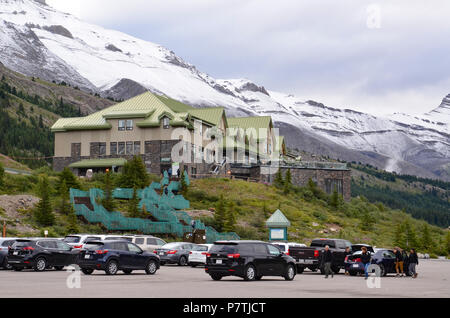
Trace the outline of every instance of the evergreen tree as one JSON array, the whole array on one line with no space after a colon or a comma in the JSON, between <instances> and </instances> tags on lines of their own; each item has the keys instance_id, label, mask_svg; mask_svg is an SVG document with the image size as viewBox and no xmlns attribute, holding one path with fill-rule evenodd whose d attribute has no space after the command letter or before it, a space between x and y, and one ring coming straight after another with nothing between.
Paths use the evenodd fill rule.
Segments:
<instances>
[{"instance_id":1,"label":"evergreen tree","mask_svg":"<svg viewBox=\"0 0 450 318\"><path fill-rule=\"evenodd\" d=\"M70 204L69 211L67 218L67 222L68 222L66 229L67 234L79 233L79 228L77 218L74 210L72 204L71 206Z\"/></svg>"},{"instance_id":2,"label":"evergreen tree","mask_svg":"<svg viewBox=\"0 0 450 318\"><path fill-rule=\"evenodd\" d=\"M406 247L406 239L405 235L404 228L403 224L397 224L394 235L394 245L399 247L404 248Z\"/></svg>"},{"instance_id":3,"label":"evergreen tree","mask_svg":"<svg viewBox=\"0 0 450 318\"><path fill-rule=\"evenodd\" d=\"M65 180L63 180L62 183L60 190L61 197L60 212L60 213L65 215L69 215L71 207L69 190L68 189Z\"/></svg>"},{"instance_id":4,"label":"evergreen tree","mask_svg":"<svg viewBox=\"0 0 450 318\"><path fill-rule=\"evenodd\" d=\"M269 212L267 208L266 202L264 202L263 205L263 213L264 217L266 220L270 217Z\"/></svg>"},{"instance_id":5,"label":"evergreen tree","mask_svg":"<svg viewBox=\"0 0 450 318\"><path fill-rule=\"evenodd\" d=\"M225 232L233 232L236 222L236 208L234 202L230 202L228 208L227 212L226 210L225 220L223 228L224 233Z\"/></svg>"},{"instance_id":6,"label":"evergreen tree","mask_svg":"<svg viewBox=\"0 0 450 318\"><path fill-rule=\"evenodd\" d=\"M55 221L55 217L53 213L51 204L50 199L50 193L49 195L50 187L48 178L45 174L41 179L39 186L39 195L40 199L41 199L37 205L35 212L35 218L38 224L42 226L52 226Z\"/></svg>"},{"instance_id":7,"label":"evergreen tree","mask_svg":"<svg viewBox=\"0 0 450 318\"><path fill-rule=\"evenodd\" d=\"M274 186L280 189L283 188L284 184L283 177L281 171L280 167L277 172L274 180Z\"/></svg>"},{"instance_id":8,"label":"evergreen tree","mask_svg":"<svg viewBox=\"0 0 450 318\"><path fill-rule=\"evenodd\" d=\"M430 230L428 224L424 224L421 229L421 246L424 251L430 251L434 244L431 235Z\"/></svg>"},{"instance_id":9,"label":"evergreen tree","mask_svg":"<svg viewBox=\"0 0 450 318\"><path fill-rule=\"evenodd\" d=\"M122 175L120 176L119 183L122 188L132 188L137 187L135 188L141 189L146 187L150 184L150 179L145 166L140 156L134 156L132 160L129 161L124 165Z\"/></svg>"},{"instance_id":10,"label":"evergreen tree","mask_svg":"<svg viewBox=\"0 0 450 318\"><path fill-rule=\"evenodd\" d=\"M182 172L181 170L180 179L180 187L181 193L185 198L188 192L188 186L186 182L185 175L185 173L184 168Z\"/></svg>"},{"instance_id":11,"label":"evergreen tree","mask_svg":"<svg viewBox=\"0 0 450 318\"><path fill-rule=\"evenodd\" d=\"M135 188L133 188L133 193L132 197L129 202L128 207L128 213L129 217L136 218L140 217L139 204L139 200L137 194L137 189Z\"/></svg>"},{"instance_id":12,"label":"evergreen tree","mask_svg":"<svg viewBox=\"0 0 450 318\"><path fill-rule=\"evenodd\" d=\"M447 230L447 233L445 238L445 242L444 251L446 251L448 256L449 254L450 256L450 231Z\"/></svg>"},{"instance_id":13,"label":"evergreen tree","mask_svg":"<svg viewBox=\"0 0 450 318\"><path fill-rule=\"evenodd\" d=\"M0 164L0 187L2 187L4 182L4 179L5 171L3 166L1 162Z\"/></svg>"},{"instance_id":14,"label":"evergreen tree","mask_svg":"<svg viewBox=\"0 0 450 318\"><path fill-rule=\"evenodd\" d=\"M65 183L66 185L66 189L69 190L72 188L75 189L80 189L80 184L77 178L68 167L65 167L62 172L60 172L58 176L58 180L56 184L56 187L61 190L62 188L62 184ZM62 193L60 190L60 194L62 195Z\"/></svg>"},{"instance_id":15,"label":"evergreen tree","mask_svg":"<svg viewBox=\"0 0 450 318\"><path fill-rule=\"evenodd\" d=\"M292 178L291 171L289 168L286 174L284 182L284 194L288 194L290 192L292 185Z\"/></svg>"},{"instance_id":16,"label":"evergreen tree","mask_svg":"<svg viewBox=\"0 0 450 318\"><path fill-rule=\"evenodd\" d=\"M216 205L216 209L215 213L214 218L216 229L217 231L222 232L224 228L226 217L226 211L225 202L223 196L224 195L221 195Z\"/></svg>"},{"instance_id":17,"label":"evergreen tree","mask_svg":"<svg viewBox=\"0 0 450 318\"><path fill-rule=\"evenodd\" d=\"M113 211L115 207L115 203L113 199L112 193L113 191L113 187L111 179L111 173L112 172L108 171L105 176L104 193L104 198L102 202L103 207L108 211L111 212Z\"/></svg>"},{"instance_id":18,"label":"evergreen tree","mask_svg":"<svg viewBox=\"0 0 450 318\"><path fill-rule=\"evenodd\" d=\"M411 248L417 248L418 243L417 238L417 236L414 228L408 220L407 219L404 223L405 236L406 240L406 248L410 249Z\"/></svg>"},{"instance_id":19,"label":"evergreen tree","mask_svg":"<svg viewBox=\"0 0 450 318\"><path fill-rule=\"evenodd\" d=\"M337 190L336 187L335 187L333 192L330 198L330 204L334 209L338 209L338 208L340 204L339 195Z\"/></svg>"}]
</instances>

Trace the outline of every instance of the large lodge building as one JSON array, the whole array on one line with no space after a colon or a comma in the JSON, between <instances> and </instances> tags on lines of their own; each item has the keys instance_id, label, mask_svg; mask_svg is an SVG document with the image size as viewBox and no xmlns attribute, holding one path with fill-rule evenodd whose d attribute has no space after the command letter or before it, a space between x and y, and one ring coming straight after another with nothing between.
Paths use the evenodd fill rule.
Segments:
<instances>
[{"instance_id":1,"label":"large lodge building","mask_svg":"<svg viewBox=\"0 0 450 318\"><path fill-rule=\"evenodd\" d=\"M324 191L331 193L336 188L346 200L350 199L350 172L345 165L334 163L307 163L294 160L288 156L283 137L276 134L271 117L267 116L257 117L227 118L224 108L195 108L169 98L147 92L143 94L84 117L74 118L61 118L53 125L52 130L55 134L55 153L53 161L54 169L59 172L65 167L70 167L77 175L84 176L89 168L94 171L117 170L134 156L141 156L149 173L159 174L171 168L175 175L177 169L186 171L191 178L196 178L220 175L272 183L278 166L284 174L290 168L293 178L293 184L305 185L311 177Z\"/></svg>"}]
</instances>

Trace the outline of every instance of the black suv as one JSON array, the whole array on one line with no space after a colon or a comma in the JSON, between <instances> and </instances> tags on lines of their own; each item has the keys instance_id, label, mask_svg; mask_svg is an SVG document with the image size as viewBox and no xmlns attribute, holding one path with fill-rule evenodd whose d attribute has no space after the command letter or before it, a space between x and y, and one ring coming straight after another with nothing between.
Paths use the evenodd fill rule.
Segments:
<instances>
[{"instance_id":1,"label":"black suv","mask_svg":"<svg viewBox=\"0 0 450 318\"><path fill-rule=\"evenodd\" d=\"M288 280L293 280L296 274L295 260L291 257L282 253L279 248L271 244L259 241L216 241L207 255L205 270L213 280L219 280L225 276L235 276L242 277L245 281L259 280L264 276L281 276Z\"/></svg>"},{"instance_id":2,"label":"black suv","mask_svg":"<svg viewBox=\"0 0 450 318\"><path fill-rule=\"evenodd\" d=\"M16 271L20 271L26 268L32 268L36 271L43 271L46 269L53 267L57 270L61 270L66 266L77 263L78 251L74 250L67 244L61 240L53 239L19 239L10 247L8 254L8 264Z\"/></svg>"},{"instance_id":3,"label":"black suv","mask_svg":"<svg viewBox=\"0 0 450 318\"><path fill-rule=\"evenodd\" d=\"M133 270L145 270L147 274L152 275L160 268L160 264L159 257L152 253L145 252L137 245L124 240L119 240L115 241L90 241L85 244L84 247L80 253L78 264L84 274L88 275L92 274L94 270L104 270L109 275L115 275L120 269L126 274L131 274Z\"/></svg>"}]
</instances>

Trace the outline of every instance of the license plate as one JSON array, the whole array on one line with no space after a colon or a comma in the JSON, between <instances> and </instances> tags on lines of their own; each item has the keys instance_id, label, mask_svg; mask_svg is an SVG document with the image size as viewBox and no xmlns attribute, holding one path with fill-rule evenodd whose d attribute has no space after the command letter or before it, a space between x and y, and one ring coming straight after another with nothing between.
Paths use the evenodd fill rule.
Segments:
<instances>
[{"instance_id":1,"label":"license plate","mask_svg":"<svg viewBox=\"0 0 450 318\"><path fill-rule=\"evenodd\" d=\"M90 255L84 255L86 256L83 258L88 259L90 258Z\"/></svg>"},{"instance_id":2,"label":"license plate","mask_svg":"<svg viewBox=\"0 0 450 318\"><path fill-rule=\"evenodd\" d=\"M14 255L18 255L19 254L18 251L14 251L13 254Z\"/></svg>"},{"instance_id":3,"label":"license plate","mask_svg":"<svg viewBox=\"0 0 450 318\"><path fill-rule=\"evenodd\" d=\"M160 252L159 255L164 255L164 252Z\"/></svg>"},{"instance_id":4,"label":"license plate","mask_svg":"<svg viewBox=\"0 0 450 318\"><path fill-rule=\"evenodd\" d=\"M214 263L218 264L222 264L222 260L216 260L216 262Z\"/></svg>"},{"instance_id":5,"label":"license plate","mask_svg":"<svg viewBox=\"0 0 450 318\"><path fill-rule=\"evenodd\" d=\"M354 264L353 267L354 268L359 268L359 265L358 264Z\"/></svg>"}]
</instances>

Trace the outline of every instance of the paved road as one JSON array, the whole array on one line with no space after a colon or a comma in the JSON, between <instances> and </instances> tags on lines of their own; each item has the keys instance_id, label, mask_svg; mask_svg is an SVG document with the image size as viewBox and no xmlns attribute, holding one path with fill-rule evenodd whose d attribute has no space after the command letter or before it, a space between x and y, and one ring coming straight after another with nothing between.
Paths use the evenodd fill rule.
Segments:
<instances>
[{"instance_id":1,"label":"paved road","mask_svg":"<svg viewBox=\"0 0 450 318\"><path fill-rule=\"evenodd\" d=\"M40 273L29 271L20 272L0 271L0 297L150 297L189 298L203 297L222 298L242 297L249 298L275 298L336 297L450 297L450 261L428 260L422 261L418 269L419 273L418 279L387 277L381 279L381 289L367 289L366 281L361 277L350 277L342 275L336 275L334 279L325 279L319 274L307 271L303 274L297 276L292 283L276 277L264 278L260 281L254 282L246 282L238 278L225 278L221 281L212 281L202 268L181 268L177 266L164 266L153 276L149 276L139 271L135 272L131 275L125 275L121 273L115 276L107 276L102 272L97 272L90 276L81 275L81 289L69 289L66 284L69 273L65 271L61 272L51 271Z\"/></svg>"}]
</instances>

